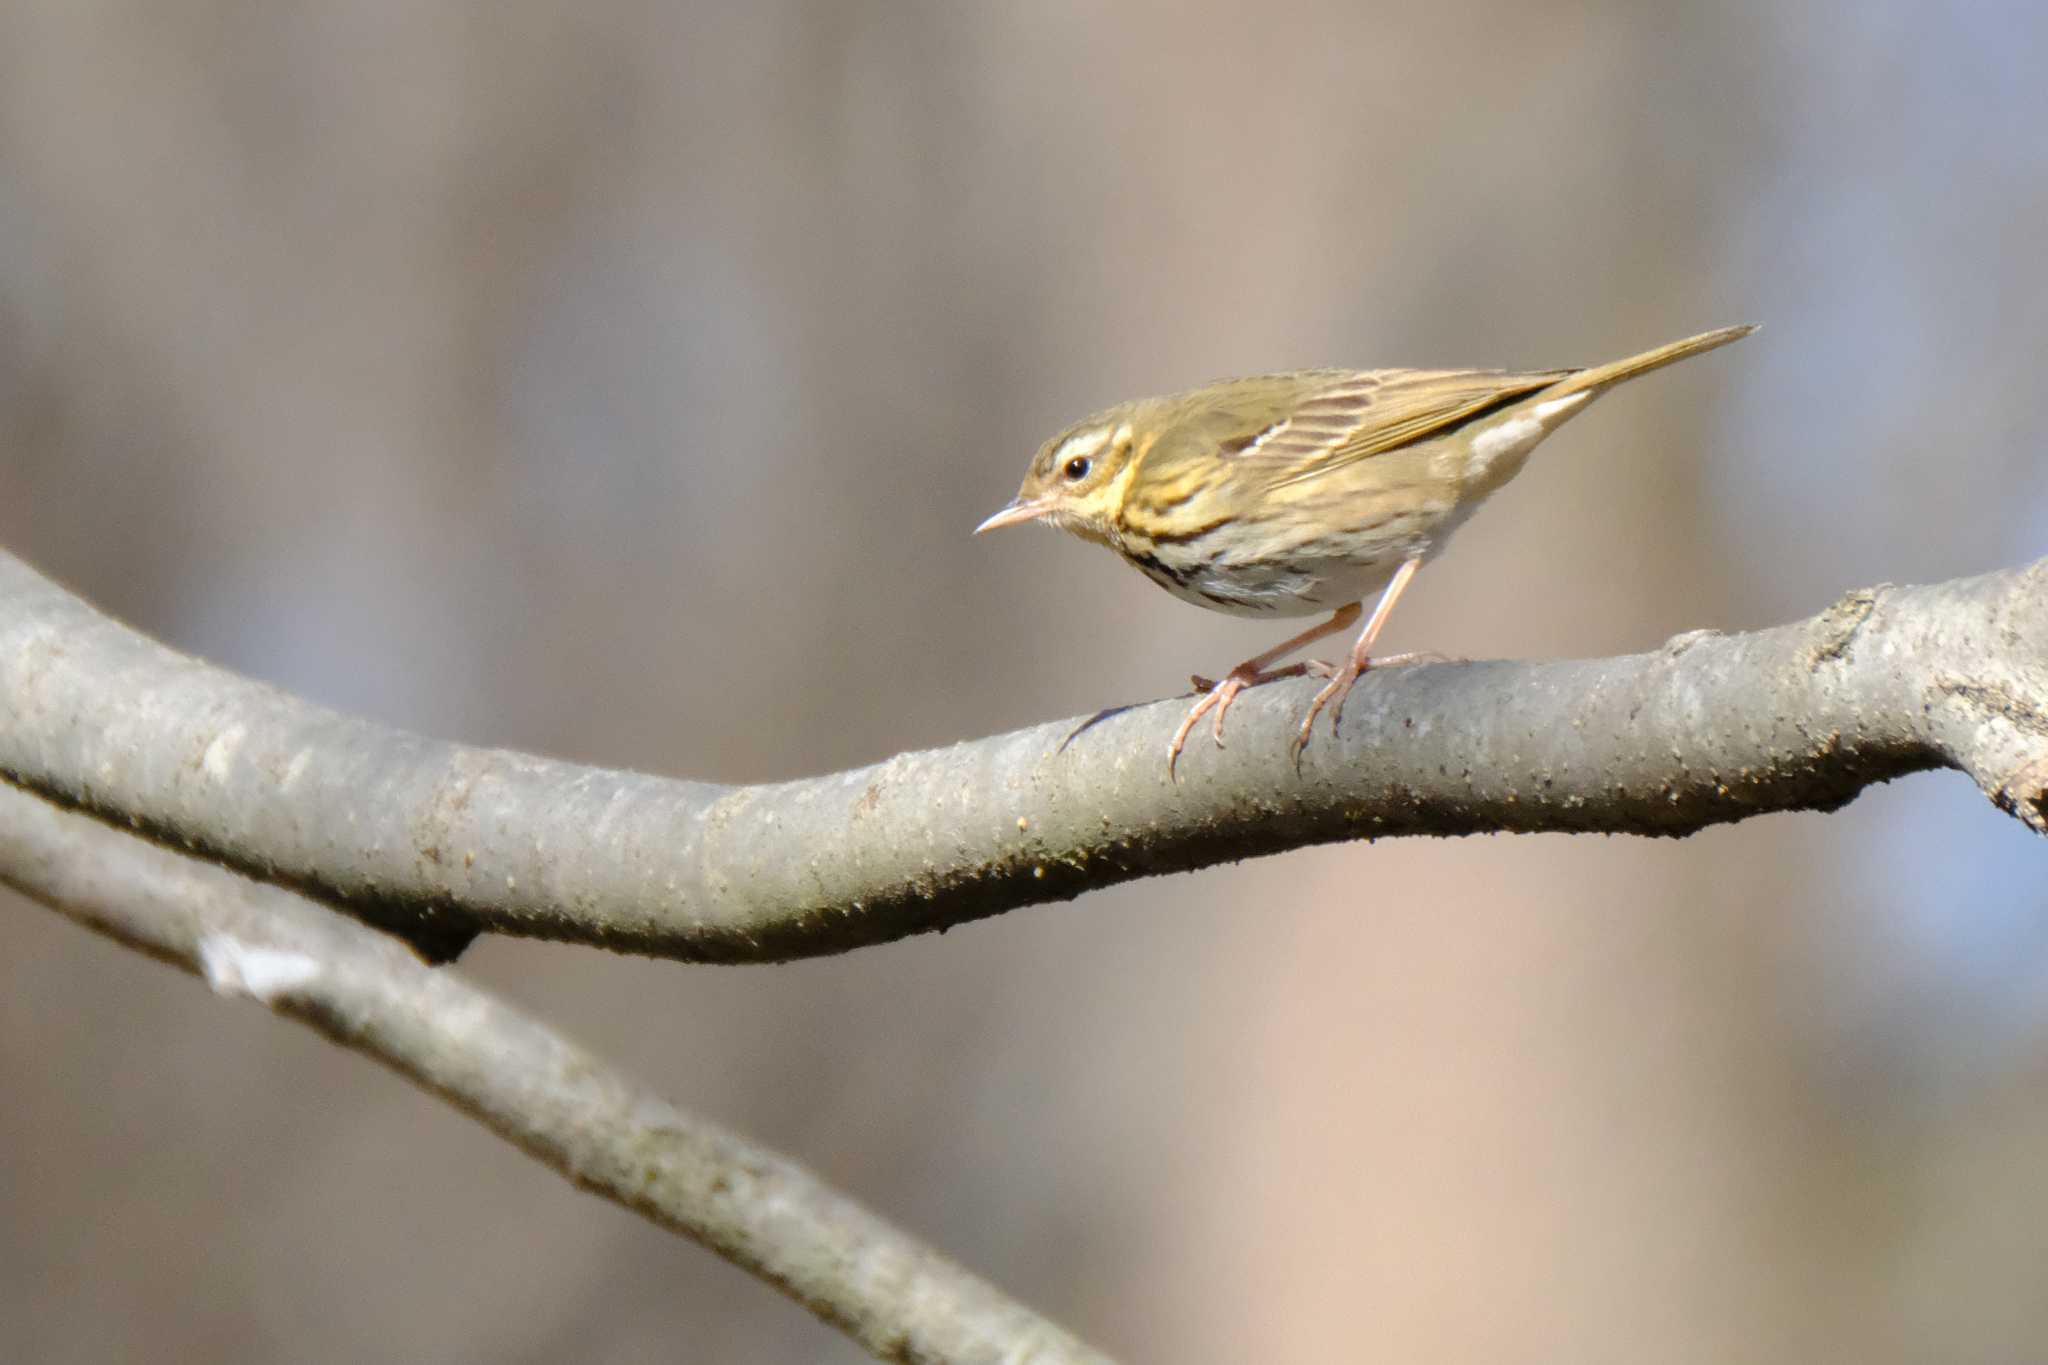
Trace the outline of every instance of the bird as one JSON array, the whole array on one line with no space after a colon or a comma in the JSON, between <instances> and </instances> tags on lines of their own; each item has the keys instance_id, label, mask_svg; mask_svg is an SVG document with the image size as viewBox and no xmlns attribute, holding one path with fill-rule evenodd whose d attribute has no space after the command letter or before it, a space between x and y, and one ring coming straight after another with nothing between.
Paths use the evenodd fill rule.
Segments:
<instances>
[{"instance_id":1,"label":"bird","mask_svg":"<svg viewBox=\"0 0 2048 1365\"><path fill-rule=\"evenodd\" d=\"M1330 616L1213 679L1194 678L1198 698L1168 743L1169 779L1195 725L1207 714L1219 748L1228 707L1247 687L1312 672L1328 677L1299 724L1291 748L1297 762L1325 708L1335 733L1347 694L1371 664L1372 646L1401 595L1483 501L1515 476L1542 440L1613 386L1748 336L1755 324L1705 332L1599 366L1535 371L1464 369L1311 369L1219 381L1171 395L1127 401L1072 424L1037 449L1015 498L976 527L974 534L1036 521L1107 547L1175 597L1211 610L1246 617ZM1278 663L1288 655L1356 623L1373 593L1378 597L1343 664Z\"/></svg>"}]
</instances>

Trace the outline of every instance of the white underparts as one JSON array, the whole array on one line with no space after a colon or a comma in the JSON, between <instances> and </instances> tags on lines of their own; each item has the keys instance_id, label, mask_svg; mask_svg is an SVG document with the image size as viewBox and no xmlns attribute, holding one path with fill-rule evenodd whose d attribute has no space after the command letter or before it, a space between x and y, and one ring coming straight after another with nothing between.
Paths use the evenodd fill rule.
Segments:
<instances>
[{"instance_id":1,"label":"white underparts","mask_svg":"<svg viewBox=\"0 0 2048 1365\"><path fill-rule=\"evenodd\" d=\"M1472 453L1477 464L1483 468L1505 454L1516 453L1529 447L1544 434L1543 424L1531 415L1500 423L1476 435L1472 443Z\"/></svg>"},{"instance_id":2,"label":"white underparts","mask_svg":"<svg viewBox=\"0 0 2048 1365\"><path fill-rule=\"evenodd\" d=\"M1592 391L1587 390L1537 404L1522 415L1502 422L1476 434L1471 442L1471 464L1467 477L1483 481L1494 463L1504 457L1514 459L1524 456L1563 419L1592 397Z\"/></svg>"},{"instance_id":3,"label":"white underparts","mask_svg":"<svg viewBox=\"0 0 2048 1365\"><path fill-rule=\"evenodd\" d=\"M1533 410L1533 416L1540 422L1550 423L1553 419L1570 413L1593 396L1593 390L1583 390L1576 393L1542 403L1537 404Z\"/></svg>"}]
</instances>

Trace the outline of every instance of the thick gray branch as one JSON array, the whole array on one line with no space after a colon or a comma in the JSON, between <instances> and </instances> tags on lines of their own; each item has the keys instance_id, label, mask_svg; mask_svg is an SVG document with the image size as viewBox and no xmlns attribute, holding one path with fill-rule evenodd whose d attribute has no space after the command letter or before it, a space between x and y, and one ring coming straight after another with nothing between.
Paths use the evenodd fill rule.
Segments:
<instances>
[{"instance_id":1,"label":"thick gray branch","mask_svg":"<svg viewBox=\"0 0 2048 1365\"><path fill-rule=\"evenodd\" d=\"M450 972L428 968L394 941L287 892L150 844L0 783L0 881L130 946L199 973L223 994L246 994L386 1064L486 1122L504 1137L583 1187L686 1235L770 1282L885 1360L909 1362L1100 1362L1104 1358L778 1156L667 1104L544 1027Z\"/></svg>"},{"instance_id":2,"label":"thick gray branch","mask_svg":"<svg viewBox=\"0 0 2048 1365\"><path fill-rule=\"evenodd\" d=\"M1369 674L1352 694L1339 737L1321 729L1297 771L1287 741L1314 682L1256 688L1232 710L1230 748L1193 743L1173 784L1162 756L1185 699L1134 707L1087 724L1063 721L804 781L728 789L432 741L336 714L170 651L108 620L15 560L0 555L0 772L22 785L418 933L423 925L545 936L696 960L763 960L837 952L1141 877L1346 838L1550 830L1677 835L1766 811L1838 807L1870 783L1938 765L1964 769L1993 800L2038 830L2048 828L2048 562L1939 585L1857 591L1813 619L1749 634L1683 636L1654 653L1596 661L1415 665Z\"/></svg>"}]
</instances>

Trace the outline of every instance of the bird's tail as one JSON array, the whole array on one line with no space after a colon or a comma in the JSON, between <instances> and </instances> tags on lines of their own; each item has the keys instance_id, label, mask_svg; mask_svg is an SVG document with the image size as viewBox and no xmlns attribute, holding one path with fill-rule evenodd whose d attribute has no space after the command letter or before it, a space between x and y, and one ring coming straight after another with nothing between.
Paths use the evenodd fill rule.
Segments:
<instances>
[{"instance_id":1,"label":"bird's tail","mask_svg":"<svg viewBox=\"0 0 2048 1365\"><path fill-rule=\"evenodd\" d=\"M1546 402L1581 392L1597 392L1613 385L1735 341L1759 329L1757 324L1749 324L1719 329L1673 342L1615 362L1576 371L1534 396Z\"/></svg>"}]
</instances>

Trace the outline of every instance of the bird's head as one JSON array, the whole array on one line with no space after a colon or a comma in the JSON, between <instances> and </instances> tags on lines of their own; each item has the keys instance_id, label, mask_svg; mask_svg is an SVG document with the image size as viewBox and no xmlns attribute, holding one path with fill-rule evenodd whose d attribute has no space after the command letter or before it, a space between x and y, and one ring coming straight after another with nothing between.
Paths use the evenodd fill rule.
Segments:
<instances>
[{"instance_id":1,"label":"bird's head","mask_svg":"<svg viewBox=\"0 0 2048 1365\"><path fill-rule=\"evenodd\" d=\"M1046 442L1035 454L1016 498L977 527L975 533L1040 519L1089 540L1106 541L1112 531L1131 469L1135 440L1129 412L1119 409L1084 420Z\"/></svg>"}]
</instances>

